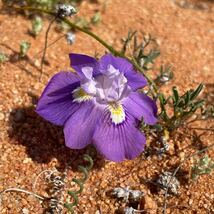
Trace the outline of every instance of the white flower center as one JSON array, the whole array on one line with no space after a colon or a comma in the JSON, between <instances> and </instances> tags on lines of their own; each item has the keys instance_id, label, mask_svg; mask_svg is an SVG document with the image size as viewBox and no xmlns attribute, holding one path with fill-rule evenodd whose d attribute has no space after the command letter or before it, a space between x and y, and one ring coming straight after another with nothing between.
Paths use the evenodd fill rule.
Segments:
<instances>
[{"instance_id":1,"label":"white flower center","mask_svg":"<svg viewBox=\"0 0 214 214\"><path fill-rule=\"evenodd\" d=\"M117 104L113 103L108 105L108 110L110 111L110 115L112 122L116 125L117 125L123 122L124 120L125 122L125 116L126 118L125 112L122 105L121 104Z\"/></svg>"},{"instance_id":2,"label":"white flower center","mask_svg":"<svg viewBox=\"0 0 214 214\"><path fill-rule=\"evenodd\" d=\"M127 80L123 73L116 69L111 65L109 65L107 71L105 71L101 74L93 78L93 68L89 67L82 67L82 71L85 77L81 82L80 87L76 89L72 92L74 101L79 103L94 99L96 103L103 106L109 110L111 119L114 124L117 125L125 121L126 117L124 109L120 102L124 98L128 96L132 89L128 85Z\"/></svg>"},{"instance_id":3,"label":"white flower center","mask_svg":"<svg viewBox=\"0 0 214 214\"><path fill-rule=\"evenodd\" d=\"M127 83L127 80L123 73L116 69L111 65L110 64L107 70L108 71L103 72L103 74L96 76L98 77L93 78L92 75L93 70L89 67L84 67L82 70L85 76L85 80L81 82L81 86L86 93L96 98L96 101L101 104L105 104L113 102L117 102L126 97L127 97L131 90Z\"/></svg>"}]
</instances>

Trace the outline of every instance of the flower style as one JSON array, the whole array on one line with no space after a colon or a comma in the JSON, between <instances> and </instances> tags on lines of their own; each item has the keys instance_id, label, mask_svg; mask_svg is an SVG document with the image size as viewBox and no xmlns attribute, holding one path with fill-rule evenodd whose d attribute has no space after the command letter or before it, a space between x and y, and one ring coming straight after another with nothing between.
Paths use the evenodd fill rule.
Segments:
<instances>
[{"instance_id":1,"label":"flower style","mask_svg":"<svg viewBox=\"0 0 214 214\"><path fill-rule=\"evenodd\" d=\"M143 151L146 140L144 135L137 127L139 120L143 119L146 124L154 125L157 121L157 108L155 102L150 98L144 94L137 91L137 89L144 87L147 83L144 77L133 69L132 64L125 59L108 54L104 55L99 61L91 57L84 55L70 53L71 66L77 73L67 72L60 72L52 77L41 96L36 109L37 113L45 119L57 125L64 126L65 143L69 148L76 149L81 149L92 143L101 154L108 159L117 162L123 161L125 159L133 159Z\"/></svg>"}]
</instances>

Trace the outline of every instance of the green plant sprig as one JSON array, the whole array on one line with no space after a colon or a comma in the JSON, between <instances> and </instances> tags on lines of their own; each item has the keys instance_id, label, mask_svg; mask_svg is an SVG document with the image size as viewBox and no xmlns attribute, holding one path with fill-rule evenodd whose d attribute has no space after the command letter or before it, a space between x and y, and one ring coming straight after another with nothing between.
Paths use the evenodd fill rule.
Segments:
<instances>
[{"instance_id":1,"label":"green plant sprig","mask_svg":"<svg viewBox=\"0 0 214 214\"><path fill-rule=\"evenodd\" d=\"M29 49L30 49L31 45L31 43L26 41L21 41L20 44L20 49L19 56L22 58L26 56Z\"/></svg>"},{"instance_id":2,"label":"green plant sprig","mask_svg":"<svg viewBox=\"0 0 214 214\"><path fill-rule=\"evenodd\" d=\"M191 177L194 181L195 180L199 177L198 176L205 174L210 174L211 172L214 168L214 161L212 161L212 159L207 155L205 155L205 156L198 160L196 164L192 167L191 173Z\"/></svg>"},{"instance_id":3,"label":"green plant sprig","mask_svg":"<svg viewBox=\"0 0 214 214\"><path fill-rule=\"evenodd\" d=\"M0 53L0 64L5 62L9 61L9 59L8 55L4 54L5 53Z\"/></svg>"},{"instance_id":4,"label":"green plant sprig","mask_svg":"<svg viewBox=\"0 0 214 214\"><path fill-rule=\"evenodd\" d=\"M194 90L189 90L182 95L180 96L176 87L173 87L172 91L172 95L166 98L163 93L159 94L159 98L161 110L160 117L163 121L165 127L166 127L171 131L177 128L182 125L183 125L183 123L195 113L197 109L201 109L204 104L204 100L200 99L196 99L202 90L203 88L203 84L199 84L199 86ZM170 103L173 111L173 115L170 117L167 112L166 106L170 106Z\"/></svg>"},{"instance_id":5,"label":"green plant sprig","mask_svg":"<svg viewBox=\"0 0 214 214\"><path fill-rule=\"evenodd\" d=\"M88 162L88 165L86 166L79 165L78 168L78 169L83 175L83 177L79 179L75 178L72 179L72 182L76 183L79 187L79 190L75 191L73 191L69 190L68 193L73 199L73 202L66 202L64 205L64 206L70 213L74 213L73 207L76 206L79 202L79 200L78 195L82 193L84 184L88 178L89 174L89 171L92 169L93 165L93 160L89 155L85 154L83 157L84 160Z\"/></svg>"}]
</instances>

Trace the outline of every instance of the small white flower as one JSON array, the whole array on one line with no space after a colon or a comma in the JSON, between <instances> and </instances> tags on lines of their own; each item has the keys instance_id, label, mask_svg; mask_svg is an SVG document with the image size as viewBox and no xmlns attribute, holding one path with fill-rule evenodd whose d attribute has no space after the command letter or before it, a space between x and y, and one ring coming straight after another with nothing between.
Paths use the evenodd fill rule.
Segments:
<instances>
[{"instance_id":1,"label":"small white flower","mask_svg":"<svg viewBox=\"0 0 214 214\"><path fill-rule=\"evenodd\" d=\"M57 4L56 7L56 13L61 17L66 17L71 16L77 13L76 9L72 6L68 4Z\"/></svg>"},{"instance_id":2,"label":"small white flower","mask_svg":"<svg viewBox=\"0 0 214 214\"><path fill-rule=\"evenodd\" d=\"M66 35L66 37L68 44L72 45L75 41L75 40L76 37L74 33L70 32L69 31Z\"/></svg>"}]
</instances>

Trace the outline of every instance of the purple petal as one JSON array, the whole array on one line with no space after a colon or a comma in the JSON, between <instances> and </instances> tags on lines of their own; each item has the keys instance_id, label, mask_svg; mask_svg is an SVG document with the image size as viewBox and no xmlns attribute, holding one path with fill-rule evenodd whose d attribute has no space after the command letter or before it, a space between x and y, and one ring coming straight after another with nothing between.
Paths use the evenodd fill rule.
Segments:
<instances>
[{"instance_id":1,"label":"purple petal","mask_svg":"<svg viewBox=\"0 0 214 214\"><path fill-rule=\"evenodd\" d=\"M157 107L155 102L149 97L142 93L134 92L133 92L123 101L123 105L125 109L137 119L140 120L143 118L144 122L150 125L154 125L157 121Z\"/></svg>"},{"instance_id":2,"label":"purple petal","mask_svg":"<svg viewBox=\"0 0 214 214\"><path fill-rule=\"evenodd\" d=\"M92 143L92 136L93 136L96 124L101 115L101 111L95 107L93 103L91 102L85 102L87 103L83 103L81 107L66 121L64 128L65 142L67 147L74 149L81 149L88 145L88 144Z\"/></svg>"},{"instance_id":3,"label":"purple petal","mask_svg":"<svg viewBox=\"0 0 214 214\"><path fill-rule=\"evenodd\" d=\"M57 125L64 125L65 121L69 118L72 113L76 111L79 107L79 104L73 103L72 91L80 85L78 76L70 72L60 72L52 77L42 94L39 100L36 108L36 112L45 119Z\"/></svg>"},{"instance_id":4,"label":"purple petal","mask_svg":"<svg viewBox=\"0 0 214 214\"><path fill-rule=\"evenodd\" d=\"M107 54L102 57L101 57L99 62L100 64L100 69L103 70L107 70L109 66L109 65L113 65L114 67L115 68L120 70L121 72L126 73L133 69L133 67L131 63L127 60L123 58L119 57L116 57L111 54Z\"/></svg>"},{"instance_id":5,"label":"purple petal","mask_svg":"<svg viewBox=\"0 0 214 214\"><path fill-rule=\"evenodd\" d=\"M130 115L126 115L126 121L123 123L118 125L114 125L111 120L109 112L105 112L102 116L98 124L93 137L93 142L97 150L106 158L113 161L118 162L122 161L126 159L132 159L139 155L143 151L146 140L144 135L135 127L135 119Z\"/></svg>"},{"instance_id":6,"label":"purple petal","mask_svg":"<svg viewBox=\"0 0 214 214\"><path fill-rule=\"evenodd\" d=\"M127 78L129 86L133 89L132 90L136 91L137 89L145 87L147 84L147 82L143 75L133 70L129 70L131 71L125 73L125 77Z\"/></svg>"},{"instance_id":7,"label":"purple petal","mask_svg":"<svg viewBox=\"0 0 214 214\"><path fill-rule=\"evenodd\" d=\"M82 72L82 68L92 68L93 70L93 75L97 75L99 72L99 68L98 70L99 65L96 59L92 57L86 55L78 54L70 53L72 54L69 54L70 59L71 63L71 67L77 72L80 77L85 78L85 74Z\"/></svg>"},{"instance_id":8,"label":"purple petal","mask_svg":"<svg viewBox=\"0 0 214 214\"><path fill-rule=\"evenodd\" d=\"M134 70L133 66L129 61L125 59L120 57L116 57L110 54L105 54L100 60L100 69L104 71L108 69L109 65L113 65L113 67L117 69L121 72L123 72L128 81L128 83L133 90L137 90L138 89L146 86L147 84L147 82L144 76Z\"/></svg>"}]
</instances>

